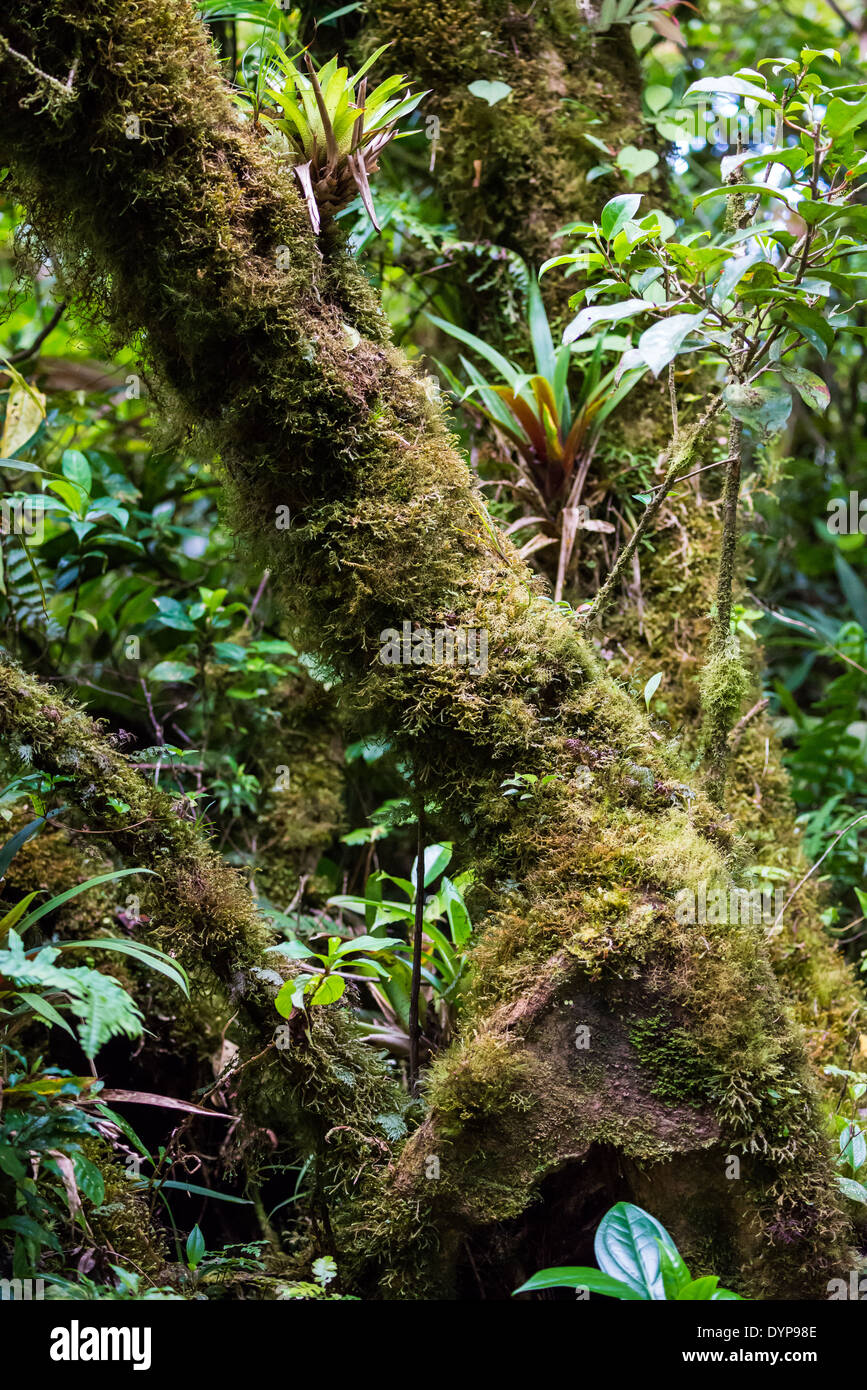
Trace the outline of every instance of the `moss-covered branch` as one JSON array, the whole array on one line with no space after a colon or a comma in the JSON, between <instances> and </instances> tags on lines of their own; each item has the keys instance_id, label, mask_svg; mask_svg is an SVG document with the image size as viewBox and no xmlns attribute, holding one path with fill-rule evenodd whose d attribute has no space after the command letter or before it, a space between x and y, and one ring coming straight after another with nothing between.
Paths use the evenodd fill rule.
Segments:
<instances>
[{"instance_id":1,"label":"moss-covered branch","mask_svg":"<svg viewBox=\"0 0 867 1390\"><path fill-rule=\"evenodd\" d=\"M126 341L140 341L175 420L221 456L236 522L299 606L307 634L333 668L344 706L365 727L389 730L415 769L418 783L480 867L476 909L485 909L465 1040L434 1069L428 1118L380 1194L373 1183L362 1222L340 1235L350 1265L387 1270L401 1292L448 1286L462 1260L459 1236L520 1216L551 1175L571 1166L577 1185L605 1151L618 1157L627 1191L656 1174L660 1213L695 1251L702 1233L684 1217L677 1182L695 1185L736 1277L758 1288L757 1257L777 1294L817 1294L842 1251L838 1210L802 1042L786 1015L759 931L747 923L684 925L674 911L677 890L728 882L733 847L713 808L687 788L674 752L657 746L634 703L598 670L592 652L567 620L539 598L507 540L493 536L473 481L426 382L394 350L372 289L331 233L316 241L291 178L232 108L191 5L184 0L22 0L3 31L43 69L65 71L78 51L80 100L35 113L26 69L0 60L0 133L29 221L58 260L66 289ZM457 664L383 665L380 634L406 619L427 629L460 624L487 632L489 659L485 674ZM233 885L224 892L241 934L233 942L213 895L198 928L221 967L254 954L259 936ZM515 772L554 773L532 806L503 797L502 782ZM99 745L84 751L99 798L121 775ZM41 760L49 757L42 710L18 673L8 691L32 702L31 732ZM54 757L82 743L81 717L59 709ZM336 1088L301 1087L307 1114L324 1121ZM419 1227L442 1250L440 1267L419 1270ZM727 1183L723 1163L731 1152L741 1155L742 1179ZM152 803L124 783L123 797L140 816ZM6 733L22 730L22 714L6 700ZM295 525L278 531L274 506L289 505ZM141 140L126 139L125 116L138 115ZM542 1219L561 1219L556 1202L540 1207ZM573 1045L578 1027L589 1029L587 1050Z\"/></svg>"}]
</instances>

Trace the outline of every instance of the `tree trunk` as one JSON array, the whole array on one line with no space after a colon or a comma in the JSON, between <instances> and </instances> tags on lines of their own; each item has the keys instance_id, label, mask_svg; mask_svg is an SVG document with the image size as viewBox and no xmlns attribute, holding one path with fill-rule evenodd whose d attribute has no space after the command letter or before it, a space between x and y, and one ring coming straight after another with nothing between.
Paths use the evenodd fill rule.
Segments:
<instances>
[{"instance_id":1,"label":"tree trunk","mask_svg":"<svg viewBox=\"0 0 867 1390\"><path fill-rule=\"evenodd\" d=\"M476 907L484 912L463 1039L431 1069L427 1118L384 1179L365 1178L361 1220L343 1215L337 1235L346 1269L402 1295L467 1288L473 1265L496 1294L541 1248L534 1231L580 1258L588 1227L610 1194L648 1201L703 1269L708 1261L752 1291L817 1297L844 1254L844 1230L802 1039L787 1016L759 929L744 924L689 926L675 919L674 893L702 882L727 886L736 860L729 827L699 793L691 794L674 751L654 744L642 712L599 668L592 650L564 617L536 595L528 572L488 520L464 459L454 449L433 389L393 350L377 300L331 228L316 241L290 175L234 111L188 0L22 0L0 31L0 129L18 194L41 241L58 258L67 290L124 341L140 342L174 420L222 458L233 519L299 606L306 637L330 664L359 727L389 731L413 769L416 785L478 868ZM122 784L129 805L128 853L160 854L179 836L188 858L164 865L165 913L178 901L178 931L192 947L198 932L216 969L248 968L238 986L253 1024L267 1029L266 986L250 976L260 937L230 872L213 862L195 884L184 873L207 852L168 820L150 788L135 792L83 718L51 705L13 668L4 671L2 713L7 738L72 771L79 799L101 813ZM374 1064L340 1082L337 1057L357 1058L341 1008L321 1010L314 1041L289 1059L295 1078L307 1068L306 1113L322 1117L341 1086L356 1093L342 1108L372 1126L389 1088ZM407 620L427 630L462 625L488 633L488 671L457 665L383 665L381 635ZM503 796L503 781L519 773L554 777L521 800ZM225 884L225 899L200 901L204 881ZM295 525L278 531L274 508L289 505ZM126 116L137 115L140 139L127 138Z\"/></svg>"},{"instance_id":2,"label":"tree trunk","mask_svg":"<svg viewBox=\"0 0 867 1390\"><path fill-rule=\"evenodd\" d=\"M365 46L391 42L391 60L432 93L424 108L441 116L435 163L437 190L460 238L500 243L535 267L558 251L556 235L567 222L597 220L603 203L626 186L611 175L588 182L588 173L605 158L588 134L617 150L628 144L661 151L657 132L642 116L642 73L622 25L594 37L573 2L518 9L510 0L462 0L446 9L430 0L369 0ZM682 739L686 759L700 756L699 676L708 651L720 540L716 476L709 472L669 501L622 603L607 614L600 637L612 672L642 687L650 675L661 671L660 704L673 733ZM772 963L817 1061L847 1066L864 1023L864 991L821 921L822 893L811 881L802 889L770 943ZM752 846L754 861L788 874L790 888L807 872L778 738L768 716L760 709L739 732L732 750L726 808ZM615 459L618 441L629 452L667 449L672 429L667 380L642 384L605 426ZM605 573L598 538L583 532L578 583L567 595L577 603L592 593ZM491 296L463 296L464 326L496 340L502 319ZM644 206L678 211L663 160L633 187L646 195ZM562 315L578 282L555 270L541 281L550 313ZM468 88L479 77L507 82L512 94L491 109ZM597 494L600 508L612 486L600 456L589 473L584 498ZM742 714L760 701L760 649L751 656L751 686ZM513 353L529 348L528 335L514 330L507 345ZM704 392L687 380L678 387L683 400ZM543 566L556 547L535 557Z\"/></svg>"}]
</instances>

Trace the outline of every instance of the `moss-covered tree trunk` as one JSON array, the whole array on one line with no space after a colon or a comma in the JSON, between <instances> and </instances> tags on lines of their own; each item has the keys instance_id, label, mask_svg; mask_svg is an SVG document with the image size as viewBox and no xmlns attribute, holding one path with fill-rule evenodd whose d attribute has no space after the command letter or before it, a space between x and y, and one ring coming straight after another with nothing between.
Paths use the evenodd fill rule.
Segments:
<instances>
[{"instance_id":1,"label":"moss-covered tree trunk","mask_svg":"<svg viewBox=\"0 0 867 1390\"><path fill-rule=\"evenodd\" d=\"M691 795L676 755L653 741L641 712L599 669L591 650L565 618L535 596L529 574L493 528L431 388L393 349L375 296L332 231L315 239L291 178L233 109L189 0L22 0L0 27L0 134L28 220L62 267L67 290L124 341L140 341L175 421L221 457L235 520L297 604L308 640L330 664L358 727L389 730L413 768L416 783L479 869L475 911L483 918L463 1039L434 1066L427 1119L383 1178L365 1169L355 1221L344 1211L338 1227L341 1260L362 1287L389 1287L398 1295L465 1288L469 1269L494 1293L551 1250L580 1259L588 1227L610 1196L634 1195L667 1221L698 1264L779 1296L818 1296L843 1255L842 1225L802 1038L786 1013L759 929L746 925L685 925L673 911L679 888L728 883L734 855L729 828L701 795ZM150 791L136 792L85 720L58 707L9 667L0 712L9 743L71 770L78 799L106 820L110 788L130 804L127 852L160 857L179 835ZM237 972L251 1027L268 1028L261 981L252 975L259 934L232 886L209 866L227 896L204 907L184 868L206 852L183 832L186 861L162 866L179 905L178 930L189 949L199 933L214 969ZM428 630L462 624L488 633L487 672L455 664L383 665L380 635L406 621ZM388 1097L386 1083L332 1066L302 1096L310 1114L355 1086L356 1124L372 1126ZM517 772L554 777L526 800L504 797L502 783ZM312 1070L320 1035L342 1028L324 1020L290 1066ZM279 1110L264 1078L257 1102ZM283 505L295 519L289 531L274 524ZM358 1057L343 1026L346 1058Z\"/></svg>"},{"instance_id":2,"label":"moss-covered tree trunk","mask_svg":"<svg viewBox=\"0 0 867 1390\"><path fill-rule=\"evenodd\" d=\"M604 156L588 135L617 151L629 144L661 151L658 134L642 113L642 72L624 25L593 35L574 0L559 0L520 11L510 0L455 0L449 7L429 0L369 0L364 45L390 41L392 61L432 93L425 107L440 119L435 162L437 190L460 236L501 244L535 266L556 253L561 227L580 219L597 220L605 199L626 189L613 175L587 180ZM659 704L688 757L698 757L701 721L699 676L708 652L720 540L719 487L710 473L669 501L623 601L607 613L598 635L614 670L642 686L655 671L664 675ZM799 893L770 944L774 968L808 1036L812 1057L845 1066L863 1023L864 995L821 921L821 893L810 882ZM754 861L788 876L789 889L807 873L778 739L760 701L759 652L753 653L750 690L740 713L752 712L732 746L726 807L753 847ZM628 446L664 451L671 443L671 418L667 381L642 385L609 422L607 431ZM464 327L495 339L503 321L490 294L463 297ZM678 211L663 160L633 186L646 194L645 204ZM576 282L554 271L542 280L551 315L562 315ZM506 82L513 90L492 108L469 88L479 78ZM588 477L587 494L612 486L598 458ZM579 568L578 596L585 598L594 572ZM521 334L512 328L508 347L520 352ZM678 388L687 402L695 393L688 381ZM540 551L542 563L556 551ZM720 426L720 455L726 442Z\"/></svg>"}]
</instances>

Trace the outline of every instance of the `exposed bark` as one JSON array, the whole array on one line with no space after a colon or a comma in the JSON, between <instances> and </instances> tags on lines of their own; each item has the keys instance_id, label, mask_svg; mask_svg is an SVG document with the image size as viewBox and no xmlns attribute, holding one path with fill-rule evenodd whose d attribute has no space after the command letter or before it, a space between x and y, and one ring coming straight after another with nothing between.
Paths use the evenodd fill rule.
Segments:
<instances>
[{"instance_id":1,"label":"exposed bark","mask_svg":"<svg viewBox=\"0 0 867 1390\"><path fill-rule=\"evenodd\" d=\"M654 744L642 713L602 672L582 636L541 598L508 542L494 531L430 388L393 349L373 292L332 233L315 240L291 178L233 110L187 0L22 0L2 33L29 61L0 60L0 133L31 223L61 262L66 288L127 341L140 339L173 415L221 455L237 523L299 603L307 635L333 667L344 707L368 728L388 729L415 770L416 781L481 869L476 905L485 910L465 1038L432 1069L427 1120L403 1151L386 1186L367 1185L362 1220L337 1232L346 1265L406 1294L454 1287L468 1232L484 1245L504 1222L519 1222L548 1178L569 1174L572 1204L543 1204L541 1219L577 1236L597 1192L598 1154L621 1166L623 1196L654 1178L655 1208L703 1264L708 1234L681 1209L682 1184L698 1189L726 1274L778 1296L818 1296L843 1252L840 1214L802 1041L786 1014L759 931L746 925L688 926L675 921L673 893L702 880L726 885L734 858L728 830L701 795L690 795L674 752ZM266 989L248 978L262 937L234 877L211 857L193 892L189 867L210 853L167 815L157 792L132 784L83 717L56 707L14 668L4 667L0 717L7 739L30 744L35 762L70 770L79 801L104 816L111 793L130 803L127 852L162 859L169 928L222 972L245 969L244 1006L252 1027L268 1028ZM458 623L488 630L489 672L447 665L382 666L380 633L407 618L429 629ZM323 1117L339 1091L337 1049L361 1068L340 1009L321 1012L315 1045L330 1037L332 1063L314 1070L299 1044L288 1062L308 1115ZM557 775L529 804L504 799L501 782L516 772ZM371 1061L365 1073L366 1104L342 1102L368 1118L388 1099L388 1082ZM262 1107L280 1108L273 1074L260 1083ZM76 68L71 98L44 77ZM289 504L297 524L278 532L274 504ZM588 1050L563 1045L579 1025L590 1028ZM741 1180L725 1180L725 1155L741 1154ZM126 139L124 116L139 116L142 140ZM440 1179L431 1180L429 1157L440 1158Z\"/></svg>"}]
</instances>

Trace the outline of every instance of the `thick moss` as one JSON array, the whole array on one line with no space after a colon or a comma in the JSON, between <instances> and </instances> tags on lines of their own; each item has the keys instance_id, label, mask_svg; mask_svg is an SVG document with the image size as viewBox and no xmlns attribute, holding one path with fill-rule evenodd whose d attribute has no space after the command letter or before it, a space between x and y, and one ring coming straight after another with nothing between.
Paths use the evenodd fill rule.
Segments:
<instances>
[{"instance_id":1,"label":"thick moss","mask_svg":"<svg viewBox=\"0 0 867 1390\"><path fill-rule=\"evenodd\" d=\"M627 1159L673 1162L687 1173L713 1144L763 1156L747 1173L738 1195L706 1189L746 1268L754 1251L744 1211L765 1235L765 1275L782 1295L816 1294L843 1253L840 1215L800 1036L786 1015L760 933L746 925L688 928L675 921L674 894L700 880L727 881L732 833L701 795L683 796L684 771L674 750L657 744L634 702L600 671L592 651L563 615L539 598L508 540L496 534L426 384L393 349L374 294L331 231L316 242L292 180L230 106L194 12L179 0L24 0L4 27L17 51L32 51L45 72L76 70L76 100L59 102L28 67L8 57L0 63L0 131L31 223L59 261L67 289L126 340L140 340L174 418L221 455L239 527L299 604L307 635L340 677L343 702L369 726L390 730L423 791L477 862L487 912L476 969L475 1011L456 1070L449 1056L438 1069L428 1118L384 1187L365 1190L365 1217L350 1229L357 1263L418 1265L406 1242L420 1225L448 1251L458 1230L499 1220L526 1207L544 1176L602 1141ZM2 668L0 715L6 734L37 761L72 773L79 802L108 823L106 796L121 795L132 808L119 842L160 868L167 930L225 977L236 969L250 1029L267 1029L269 995L251 973L263 938L242 885L158 795L111 755L87 718L44 696L20 671ZM628 1017L655 1015L668 999L713 1075L697 1106L665 1107L628 1040L623 985L629 984ZM406 617L429 628L456 622L487 630L490 656L485 675L456 665L384 666L378 660L380 633ZM287 1060L289 1086L306 1114L355 1114L333 1085L353 1045L345 1028L326 1021ZM596 1019L603 1090L576 1076L567 1037L578 998ZM417 1157L442 1134L462 1155L463 1178L432 1200ZM505 799L501 783L516 771L557 775L528 803ZM466 1075L478 1077L490 1149L478 1144L473 1113L461 1128ZM370 1172L371 1102L390 1093L380 1070L353 1125ZM491 1046L515 1052L508 1092L489 1083ZM275 529L275 504L288 505L296 522L288 532ZM142 140L127 140L122 118L138 114ZM514 959L521 964L526 988L507 975Z\"/></svg>"},{"instance_id":2,"label":"thick moss","mask_svg":"<svg viewBox=\"0 0 867 1390\"><path fill-rule=\"evenodd\" d=\"M440 124L435 157L436 190L463 238L509 248L537 267L556 252L551 240L567 224L595 214L605 199L620 190L609 176L588 184L587 174L606 157L586 137L588 132L617 151L631 142L656 149L656 134L642 122L638 61L630 46L618 41L617 32L591 36L573 0L523 7L506 0L409 0L371 0L367 7L366 45L391 41L389 61L431 92L424 105L425 116L435 115ZM552 275L542 284L553 314L563 313L574 285ZM511 93L492 107L468 89L478 79L508 83ZM641 180L637 187L655 189L659 174Z\"/></svg>"}]
</instances>

